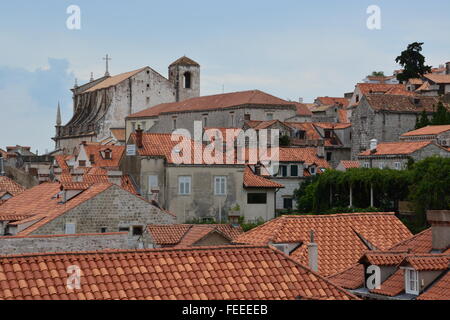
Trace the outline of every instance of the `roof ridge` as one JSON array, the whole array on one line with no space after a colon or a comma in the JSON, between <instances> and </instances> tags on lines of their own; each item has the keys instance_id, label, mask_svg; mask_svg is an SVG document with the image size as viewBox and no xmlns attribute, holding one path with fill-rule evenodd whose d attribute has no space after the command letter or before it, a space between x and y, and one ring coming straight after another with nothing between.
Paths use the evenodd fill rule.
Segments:
<instances>
[{"instance_id":1,"label":"roof ridge","mask_svg":"<svg viewBox=\"0 0 450 320\"><path fill-rule=\"evenodd\" d=\"M0 254L0 259L21 258L47 256L82 255L114 254L138 254L162 252L181 251L205 251L212 250L216 251L226 249L238 250L239 249L267 249L270 247L267 245L222 245L220 246L205 246L183 247L150 248L148 249L107 249L101 250L81 251L77 251L69 252L71 251L59 252L42 252L36 253L14 254Z\"/></svg>"}]
</instances>

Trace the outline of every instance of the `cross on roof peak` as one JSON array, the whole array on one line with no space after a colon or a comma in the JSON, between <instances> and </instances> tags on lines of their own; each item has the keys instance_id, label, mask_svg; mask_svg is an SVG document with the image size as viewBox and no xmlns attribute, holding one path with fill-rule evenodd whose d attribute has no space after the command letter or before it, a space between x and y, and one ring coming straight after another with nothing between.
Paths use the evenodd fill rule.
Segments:
<instances>
[{"instance_id":1,"label":"cross on roof peak","mask_svg":"<svg viewBox=\"0 0 450 320\"><path fill-rule=\"evenodd\" d=\"M106 69L105 76L109 77L110 76L109 69L109 61L113 59L112 58L111 59L107 53L105 58L104 56L103 59L105 62L106 60Z\"/></svg>"}]
</instances>

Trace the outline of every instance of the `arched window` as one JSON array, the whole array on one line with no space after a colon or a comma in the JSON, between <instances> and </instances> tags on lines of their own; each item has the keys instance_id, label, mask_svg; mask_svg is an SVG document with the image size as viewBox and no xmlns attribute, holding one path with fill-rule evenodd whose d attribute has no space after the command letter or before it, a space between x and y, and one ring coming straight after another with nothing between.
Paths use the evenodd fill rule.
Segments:
<instances>
[{"instance_id":1,"label":"arched window","mask_svg":"<svg viewBox=\"0 0 450 320\"><path fill-rule=\"evenodd\" d=\"M184 75L184 88L186 89L190 89L191 87L191 73L189 72L185 72Z\"/></svg>"}]
</instances>

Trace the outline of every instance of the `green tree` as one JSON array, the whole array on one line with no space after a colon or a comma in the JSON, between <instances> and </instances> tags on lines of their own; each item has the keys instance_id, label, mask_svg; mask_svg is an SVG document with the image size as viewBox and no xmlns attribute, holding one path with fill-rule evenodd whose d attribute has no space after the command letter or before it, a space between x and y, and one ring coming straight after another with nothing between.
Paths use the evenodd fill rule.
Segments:
<instances>
[{"instance_id":1,"label":"green tree","mask_svg":"<svg viewBox=\"0 0 450 320\"><path fill-rule=\"evenodd\" d=\"M372 76L379 77L383 77L385 76L383 71L373 71L371 75Z\"/></svg>"},{"instance_id":2,"label":"green tree","mask_svg":"<svg viewBox=\"0 0 450 320\"><path fill-rule=\"evenodd\" d=\"M431 122L432 125L445 125L450 124L450 112L445 107L442 102L439 102L437 108L436 112L433 115Z\"/></svg>"},{"instance_id":3,"label":"green tree","mask_svg":"<svg viewBox=\"0 0 450 320\"><path fill-rule=\"evenodd\" d=\"M290 137L286 135L282 135L281 137L280 135L279 141L279 145L283 147L291 146L290 145Z\"/></svg>"},{"instance_id":4,"label":"green tree","mask_svg":"<svg viewBox=\"0 0 450 320\"><path fill-rule=\"evenodd\" d=\"M397 75L397 79L401 82L405 82L412 78L418 78L422 76L426 73L431 72L431 67L426 65L425 64L425 57L421 54L422 48L423 43L414 42L414 43L408 45L407 49L401 53L401 55L397 57L395 61L403 67L403 72Z\"/></svg>"},{"instance_id":5,"label":"green tree","mask_svg":"<svg viewBox=\"0 0 450 320\"><path fill-rule=\"evenodd\" d=\"M416 124L415 129L419 129L427 126L431 124L430 123L429 119L425 110L423 111L422 111L421 115L417 120Z\"/></svg>"}]
</instances>

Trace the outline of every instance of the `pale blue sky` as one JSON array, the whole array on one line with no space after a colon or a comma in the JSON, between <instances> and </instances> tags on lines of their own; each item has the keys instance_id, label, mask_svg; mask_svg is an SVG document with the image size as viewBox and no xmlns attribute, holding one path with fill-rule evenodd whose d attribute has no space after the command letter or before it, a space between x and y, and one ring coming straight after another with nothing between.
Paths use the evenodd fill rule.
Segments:
<instances>
[{"instance_id":1,"label":"pale blue sky","mask_svg":"<svg viewBox=\"0 0 450 320\"><path fill-rule=\"evenodd\" d=\"M449 20L450 2L443 0L413 1L399 0L344 0L310 1L288 0L166 1L132 0L125 1L99 0L17 0L0 2L0 106L1 110L0 147L12 144L26 144L42 152L53 147L50 137L54 134L55 111L58 100L62 103L64 121L69 121L72 108L70 90L76 76L80 83L88 79L91 71L97 76L104 74L104 64L101 59L108 52L112 57L110 73L116 74L149 65L166 77L168 64L185 54L202 64L202 95L221 93L223 84L226 92L241 90L259 89L283 98L295 100L302 96L307 102L320 95L342 96L344 92L352 91L355 83L374 70L382 70L388 73L397 68L394 59L410 42L425 41L424 51L428 64L435 65L450 60ZM81 30L73 31L66 29L66 9L71 3L81 7ZM367 7L374 4L381 7L382 29L373 31L366 29Z\"/></svg>"}]
</instances>

